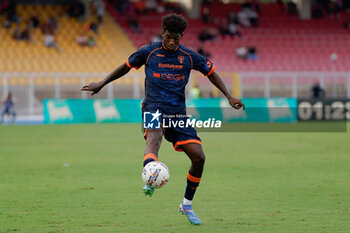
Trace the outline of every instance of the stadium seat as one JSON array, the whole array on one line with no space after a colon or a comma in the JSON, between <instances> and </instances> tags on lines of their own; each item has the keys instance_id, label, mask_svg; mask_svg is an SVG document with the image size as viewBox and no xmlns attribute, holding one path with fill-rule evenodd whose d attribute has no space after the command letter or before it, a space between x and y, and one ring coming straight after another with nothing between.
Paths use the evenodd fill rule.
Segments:
<instances>
[{"instance_id":1,"label":"stadium seat","mask_svg":"<svg viewBox=\"0 0 350 233\"><path fill-rule=\"evenodd\" d=\"M64 16L64 12L67 10L65 6L57 5L24 5L18 4L16 7L18 13L23 20L21 20L21 30L25 27L25 21L34 15L39 14L40 18L46 20L49 16L53 15L57 18L59 27L55 35L56 40L61 52L59 53L53 49L46 48L43 43L44 37L40 29L32 29L31 34L32 42L28 43L21 41L14 41L11 36L15 28L14 24L9 31L2 27L0 29L0 35L2 39L0 46L0 60L3 61L1 67L1 71L6 72L101 72L108 73L124 62L129 54L133 52L135 48L115 21L107 12L104 16L103 23L99 28L99 36L92 34L96 41L97 46L91 48L79 46L76 42L77 36L84 30L85 24L80 22L75 19Z\"/></svg>"},{"instance_id":2,"label":"stadium seat","mask_svg":"<svg viewBox=\"0 0 350 233\"><path fill-rule=\"evenodd\" d=\"M237 39L227 39L225 40L220 37L213 43L205 43L205 47L212 55L213 62L224 71L327 71L348 71L350 66L350 61L349 57L350 51L350 33L344 29L342 25L343 16L336 18L327 17L323 19L300 20L294 15L288 15L283 8L277 3L267 3L265 4L260 4L261 12L259 15L259 27L255 28L240 28L243 35L240 44L247 46L254 46L257 48L258 60L253 62L241 62L235 58L235 50L238 45ZM132 33L127 24L126 18L115 11L113 7L109 7L110 12L137 48L147 43L159 29L161 16L154 16L150 17L142 16L138 18L140 24L143 30L142 34L136 34ZM199 42L193 42L196 41L201 28L206 26L201 20L195 19L190 19L188 28L182 42L186 46L197 50ZM212 3L210 7L211 17L223 19L227 17L231 11L239 12L240 8L239 4L234 4ZM329 56L335 51L338 55L338 60L333 64Z\"/></svg>"}]
</instances>

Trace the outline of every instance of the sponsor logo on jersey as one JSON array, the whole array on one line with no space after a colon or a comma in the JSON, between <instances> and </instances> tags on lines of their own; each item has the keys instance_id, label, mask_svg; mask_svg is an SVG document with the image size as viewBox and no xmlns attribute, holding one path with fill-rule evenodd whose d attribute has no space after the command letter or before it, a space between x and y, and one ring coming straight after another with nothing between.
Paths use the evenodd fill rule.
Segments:
<instances>
[{"instance_id":1,"label":"sponsor logo on jersey","mask_svg":"<svg viewBox=\"0 0 350 233\"><path fill-rule=\"evenodd\" d=\"M183 81L185 80L185 76L183 75L175 74L159 73L153 73L153 77L160 79L174 81Z\"/></svg>"},{"instance_id":2,"label":"sponsor logo on jersey","mask_svg":"<svg viewBox=\"0 0 350 233\"><path fill-rule=\"evenodd\" d=\"M159 68L163 68L176 69L182 69L183 67L183 65L181 65L167 64L159 63L158 66Z\"/></svg>"}]
</instances>

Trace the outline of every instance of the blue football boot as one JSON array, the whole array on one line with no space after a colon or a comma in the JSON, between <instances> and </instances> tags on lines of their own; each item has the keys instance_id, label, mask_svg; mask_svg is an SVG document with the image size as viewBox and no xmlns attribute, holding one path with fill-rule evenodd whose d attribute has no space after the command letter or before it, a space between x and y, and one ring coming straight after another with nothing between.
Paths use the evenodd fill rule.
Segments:
<instances>
[{"instance_id":1,"label":"blue football boot","mask_svg":"<svg viewBox=\"0 0 350 233\"><path fill-rule=\"evenodd\" d=\"M195 213L192 209L192 205L183 205L183 203L181 203L179 207L179 209L180 213L185 214L190 222L191 223L195 225L199 225L201 224L201 220L200 219Z\"/></svg>"}]
</instances>

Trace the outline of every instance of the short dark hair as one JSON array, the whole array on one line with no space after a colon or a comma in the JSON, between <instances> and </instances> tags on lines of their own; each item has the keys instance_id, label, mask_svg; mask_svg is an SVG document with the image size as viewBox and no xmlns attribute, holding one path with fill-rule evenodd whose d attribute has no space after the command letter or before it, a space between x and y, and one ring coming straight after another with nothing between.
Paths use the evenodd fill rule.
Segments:
<instances>
[{"instance_id":1,"label":"short dark hair","mask_svg":"<svg viewBox=\"0 0 350 233\"><path fill-rule=\"evenodd\" d=\"M188 23L187 21L183 16L175 14L171 14L164 16L162 19L162 27L164 31L168 31L171 33L178 33L182 34L184 32L188 25Z\"/></svg>"}]
</instances>

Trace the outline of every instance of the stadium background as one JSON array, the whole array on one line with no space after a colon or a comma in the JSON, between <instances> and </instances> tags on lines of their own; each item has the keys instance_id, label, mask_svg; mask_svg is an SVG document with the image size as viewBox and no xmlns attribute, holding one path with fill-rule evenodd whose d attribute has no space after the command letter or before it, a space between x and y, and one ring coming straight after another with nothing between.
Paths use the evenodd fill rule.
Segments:
<instances>
[{"instance_id":1,"label":"stadium background","mask_svg":"<svg viewBox=\"0 0 350 233\"><path fill-rule=\"evenodd\" d=\"M205 224L203 229L188 228L183 218L173 215L183 190L177 189L188 166L186 159L180 160L168 143L164 142L161 151L161 159L170 167L172 179L156 198L145 203L143 197L139 197L139 155L144 149L139 124L109 124L18 126L0 126L1 189L5 191L0 199L0 215L4 220L0 232L63 232L155 232L148 219L159 219L153 225L166 232L347 232L349 223L349 181L343 177L349 177L348 133L284 133L277 135L265 133L201 133L207 154L216 154L208 162L207 179L198 195L198 207ZM51 123L48 102L53 101L58 116L68 120L55 123L74 123L62 106L71 106L69 101L78 101L76 111L87 101L102 100L102 106L118 105L122 102L137 106L144 95L143 69L133 70L124 77L106 87L94 98L79 90L83 85L100 80L128 58L131 53L141 46L157 39L162 16L172 12L184 14L189 22L182 44L196 51L202 48L215 64L218 72L234 95L249 100L252 105L265 101L276 101L272 106L290 99L307 102L316 119L317 107L327 105L342 109L343 116L349 117L350 105L350 28L349 1L342 0L258 1L188 1L119 1L17 0L13 1L3 0L0 6L0 97L6 97L10 91L15 98L16 124L36 124ZM223 97L201 73L193 72L186 93L188 99L192 100L191 89L198 87L201 93L198 101L208 102ZM318 84L324 91L320 98L314 98L311 88ZM106 122L119 122L112 119L114 112L106 111ZM160 214L153 207L161 202L165 212ZM49 49L43 42L56 41ZM243 147L239 152L231 150L232 142L236 148ZM169 192L178 194L179 198L169 197ZM139 205L132 205L126 200L130 198ZM234 184L227 184L227 180L235 180ZM243 51L255 54L236 54ZM153 212L145 215L145 209ZM213 210L221 215L216 217Z\"/></svg>"},{"instance_id":2,"label":"stadium background","mask_svg":"<svg viewBox=\"0 0 350 233\"><path fill-rule=\"evenodd\" d=\"M251 3L248 9L256 13L258 25L243 25L245 18L240 21L238 15L242 12L242 1L229 3L217 1L212 2L188 1L192 6L187 15L185 4L174 1L149 1L154 4L146 4L142 1L110 1L93 3L89 1L78 3L67 1L3 1L1 19L3 26L0 30L2 40L1 45L0 96L5 96L10 89L17 100L16 107L19 116L39 115L43 112L42 101L46 98L90 98L87 94L76 91L84 84L101 79L129 57L131 53L141 46L150 42L159 32L161 17L170 12L181 12L188 16L190 24L181 43L195 50L204 49L204 55L210 55L210 59L216 64L217 70L234 94L240 97L279 97L310 98L311 88L317 81L324 90L327 98L350 98L349 56L349 17L347 1L300 1L304 4L265 1ZM109 86L99 94L98 98L143 98L143 69L133 72ZM194 72L189 87L198 84L201 91L201 97L215 97L220 95L207 79ZM256 55L243 59L236 56L237 48L255 49ZM220 35L230 21L236 26L240 35ZM44 42L46 34L53 35L58 49L45 47ZM95 46L81 46L76 42L80 35L85 40L92 36ZM29 39L13 39L16 29L21 33L28 31ZM103 17L100 24L97 14L98 6ZM31 20L33 16L40 22L33 27ZM5 28L5 21L10 24Z\"/></svg>"}]
</instances>

